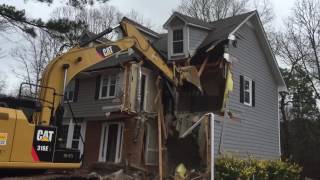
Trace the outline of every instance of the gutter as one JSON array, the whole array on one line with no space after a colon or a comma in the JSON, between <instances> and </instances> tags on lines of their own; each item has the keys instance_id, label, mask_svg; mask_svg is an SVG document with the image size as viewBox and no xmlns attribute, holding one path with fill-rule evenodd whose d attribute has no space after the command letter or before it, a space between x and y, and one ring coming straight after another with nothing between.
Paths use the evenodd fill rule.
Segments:
<instances>
[{"instance_id":1,"label":"gutter","mask_svg":"<svg viewBox=\"0 0 320 180\"><path fill-rule=\"evenodd\" d=\"M251 14L240 23L231 33L229 33L228 39L234 38L233 37L234 35L236 31L237 31L241 28L243 24L247 22L252 16L256 14L256 12L254 12Z\"/></svg>"}]
</instances>

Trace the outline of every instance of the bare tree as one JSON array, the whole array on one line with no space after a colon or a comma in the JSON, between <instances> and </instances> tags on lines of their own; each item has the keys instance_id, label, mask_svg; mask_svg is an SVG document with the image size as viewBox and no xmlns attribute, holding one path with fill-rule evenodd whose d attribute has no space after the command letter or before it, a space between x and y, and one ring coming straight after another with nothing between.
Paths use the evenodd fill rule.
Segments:
<instances>
[{"instance_id":1,"label":"bare tree","mask_svg":"<svg viewBox=\"0 0 320 180\"><path fill-rule=\"evenodd\" d=\"M292 47L291 52L286 52L287 56L293 52L298 53L301 58L299 58L297 64L301 66L311 84L311 86L315 92L317 98L320 98L320 91L319 87L320 83L320 61L319 57L320 45L320 2L317 0L302 0L300 1L296 1L295 6L293 10L293 16L288 19L288 24L285 31L286 37L290 42Z\"/></svg>"},{"instance_id":2,"label":"bare tree","mask_svg":"<svg viewBox=\"0 0 320 180\"><path fill-rule=\"evenodd\" d=\"M273 48L279 62L286 67L285 82L286 80L289 92L280 94L280 110L282 118L282 132L283 156L287 158L289 157L289 129L288 125L291 120L295 118L290 111L293 103L298 103L293 101L291 89L294 89L295 84L289 83L288 82L292 82L297 74L300 76L304 77L304 80L312 91L316 99L320 98L319 94L320 74L319 49L320 45L320 5L318 0L303 0L299 1L297 0L293 9L293 13L286 21L284 31L276 33ZM311 117L311 119L317 119L310 114L305 115ZM302 100L305 97L301 97Z\"/></svg>"},{"instance_id":3,"label":"bare tree","mask_svg":"<svg viewBox=\"0 0 320 180\"><path fill-rule=\"evenodd\" d=\"M125 16L131 19L144 26L148 28L152 28L153 26L150 20L150 19L145 18L143 15L136 11L132 9L130 12L124 15Z\"/></svg>"},{"instance_id":4,"label":"bare tree","mask_svg":"<svg viewBox=\"0 0 320 180\"><path fill-rule=\"evenodd\" d=\"M257 1L259 0L182 0L179 6L178 5L177 11L190 16L209 22L219 20L228 17L243 13L250 10L258 10L262 20L263 24L267 24L271 22L274 16L273 9L272 5L269 0Z\"/></svg>"},{"instance_id":5,"label":"bare tree","mask_svg":"<svg viewBox=\"0 0 320 180\"><path fill-rule=\"evenodd\" d=\"M1 47L0 49L0 59L4 58L5 56L3 51Z\"/></svg>"},{"instance_id":6,"label":"bare tree","mask_svg":"<svg viewBox=\"0 0 320 180\"><path fill-rule=\"evenodd\" d=\"M50 35L43 31L39 31L38 34L39 34L37 38L34 38L24 34L24 39L26 40L26 44L22 46L21 45L14 48L11 53L15 60L17 64L13 70L17 77L21 79L25 82L38 85L40 82L41 76L46 66L58 53L61 46L61 43L57 40L51 37ZM35 96L37 92L37 88L29 87L27 94Z\"/></svg>"},{"instance_id":7,"label":"bare tree","mask_svg":"<svg viewBox=\"0 0 320 180\"><path fill-rule=\"evenodd\" d=\"M178 6L177 10L182 13L206 21L213 21L225 18L226 17L235 15L240 13L246 11L247 4L249 0L182 0L180 5Z\"/></svg>"},{"instance_id":8,"label":"bare tree","mask_svg":"<svg viewBox=\"0 0 320 180\"><path fill-rule=\"evenodd\" d=\"M104 5L97 8L90 8L88 7L80 9L68 6L57 8L51 15L53 19L68 18L69 20L76 21L81 21L87 24L88 26L88 30L94 33L98 33L102 31L111 26L113 26L118 23L122 15L115 7L106 5Z\"/></svg>"},{"instance_id":9,"label":"bare tree","mask_svg":"<svg viewBox=\"0 0 320 180\"><path fill-rule=\"evenodd\" d=\"M0 78L0 95L3 94L4 94L4 90L5 90L7 84L5 78L7 76L2 75ZM1 74L3 74L2 72Z\"/></svg>"},{"instance_id":10,"label":"bare tree","mask_svg":"<svg viewBox=\"0 0 320 180\"><path fill-rule=\"evenodd\" d=\"M138 13L137 11L133 10L126 14L121 13L117 8L104 4L103 6L99 6L99 8L86 7L81 9L68 6L57 8L51 15L53 19L67 18L73 21L81 21L87 24L89 32L97 33L101 32L109 27L114 26L119 23L121 19L125 16L149 28L152 26L150 20L146 19L143 15Z\"/></svg>"}]
</instances>

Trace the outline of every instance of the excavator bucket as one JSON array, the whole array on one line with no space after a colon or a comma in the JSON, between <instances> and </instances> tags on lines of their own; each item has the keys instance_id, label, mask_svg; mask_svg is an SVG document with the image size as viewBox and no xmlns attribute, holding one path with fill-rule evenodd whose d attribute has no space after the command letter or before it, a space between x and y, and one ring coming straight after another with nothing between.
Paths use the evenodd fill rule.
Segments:
<instances>
[{"instance_id":1,"label":"excavator bucket","mask_svg":"<svg viewBox=\"0 0 320 180\"><path fill-rule=\"evenodd\" d=\"M192 84L196 87L198 88L198 90L202 92L202 88L199 75L198 76L198 71L195 66L186 66L182 67L178 67L177 70L180 74L179 84L183 84L183 81L186 81Z\"/></svg>"}]
</instances>

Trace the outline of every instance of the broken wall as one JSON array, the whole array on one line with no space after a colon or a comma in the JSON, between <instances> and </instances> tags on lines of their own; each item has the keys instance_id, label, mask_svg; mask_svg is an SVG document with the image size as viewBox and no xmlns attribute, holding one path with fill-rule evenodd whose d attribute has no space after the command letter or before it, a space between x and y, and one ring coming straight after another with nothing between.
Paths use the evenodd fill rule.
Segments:
<instances>
[{"instance_id":1,"label":"broken wall","mask_svg":"<svg viewBox=\"0 0 320 180\"><path fill-rule=\"evenodd\" d=\"M179 90L179 98L178 111L183 112L194 112L217 111L221 109L222 102L223 98L225 84L224 69L224 65L220 66L221 65L211 66L209 63L201 75L200 79L203 90L203 94L199 91L193 86L190 84L185 83L183 87Z\"/></svg>"}]
</instances>

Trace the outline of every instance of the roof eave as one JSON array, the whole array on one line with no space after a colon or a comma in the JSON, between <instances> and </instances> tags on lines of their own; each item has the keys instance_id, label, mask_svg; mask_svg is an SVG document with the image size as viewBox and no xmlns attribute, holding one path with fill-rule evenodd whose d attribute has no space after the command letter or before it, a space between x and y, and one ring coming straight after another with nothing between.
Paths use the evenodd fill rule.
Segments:
<instances>
[{"instance_id":1,"label":"roof eave","mask_svg":"<svg viewBox=\"0 0 320 180\"><path fill-rule=\"evenodd\" d=\"M267 47L267 53L271 56L272 64L277 81L278 85L278 91L281 92L286 92L288 91L287 87L280 70L279 67L279 66L274 55L270 44L268 40L267 36L257 12L256 11L255 16L254 16L259 25L260 29L262 32L263 38Z\"/></svg>"},{"instance_id":2,"label":"roof eave","mask_svg":"<svg viewBox=\"0 0 320 180\"><path fill-rule=\"evenodd\" d=\"M288 92L287 87L280 71L278 64L271 48L271 46L268 40L261 21L257 12L258 11L255 11L251 14L242 22L229 34L228 39L232 38L233 35L234 37L234 33L238 31L247 21L253 17L254 17L258 25L260 32L261 30L260 34L264 37L260 38L264 41L264 45L266 49L266 51L265 51L271 60L271 67L273 74L274 72L275 77L278 87L278 91L281 92Z\"/></svg>"},{"instance_id":3,"label":"roof eave","mask_svg":"<svg viewBox=\"0 0 320 180\"><path fill-rule=\"evenodd\" d=\"M207 30L212 30L212 28L210 28L203 26L191 23L187 23L187 25L197 27L197 28L201 28Z\"/></svg>"},{"instance_id":4,"label":"roof eave","mask_svg":"<svg viewBox=\"0 0 320 180\"><path fill-rule=\"evenodd\" d=\"M176 17L177 17L183 21L187 24L187 21L177 13L175 11L170 17L164 24L163 27L164 29L168 29L169 24L175 16Z\"/></svg>"},{"instance_id":5,"label":"roof eave","mask_svg":"<svg viewBox=\"0 0 320 180\"><path fill-rule=\"evenodd\" d=\"M124 21L129 21L129 22L137 24L134 26L139 30L156 38L159 38L159 34L155 32L149 28L146 27L126 17L122 17L124 18L120 21L126 20ZM144 28L151 30L149 31L145 30ZM143 27L140 27L141 26Z\"/></svg>"}]
</instances>

